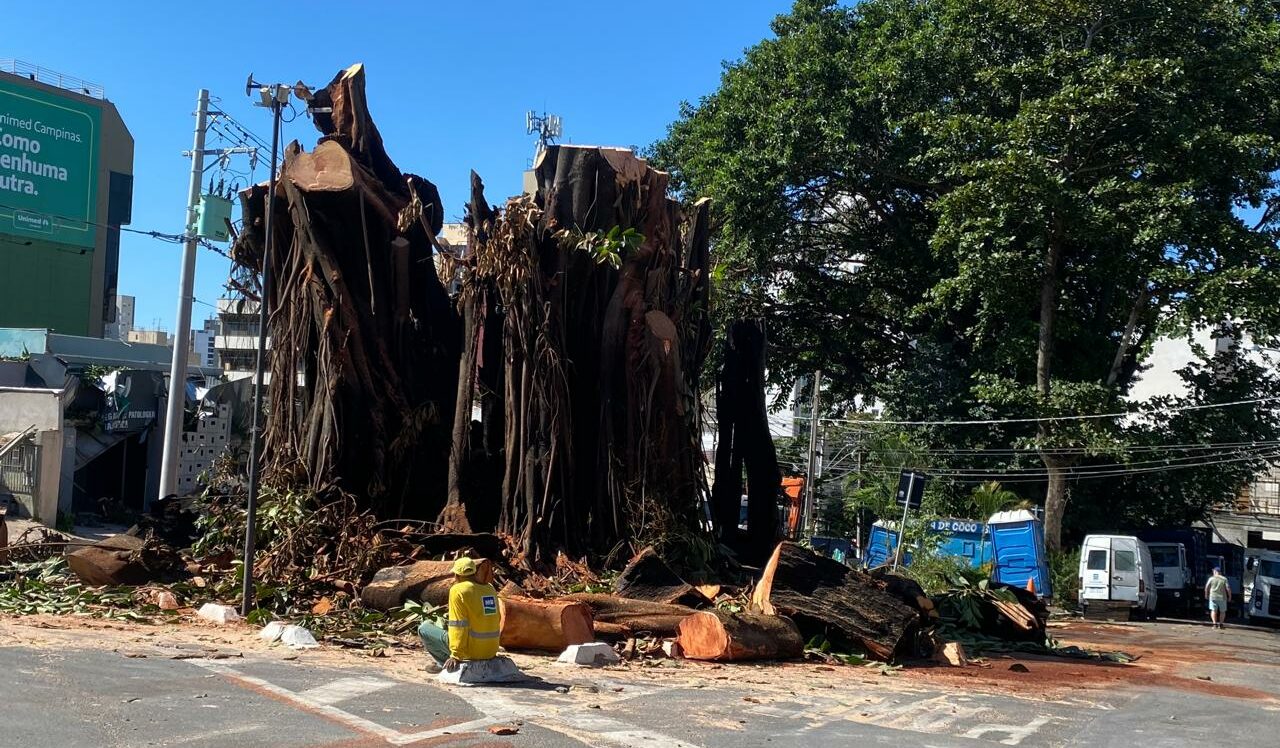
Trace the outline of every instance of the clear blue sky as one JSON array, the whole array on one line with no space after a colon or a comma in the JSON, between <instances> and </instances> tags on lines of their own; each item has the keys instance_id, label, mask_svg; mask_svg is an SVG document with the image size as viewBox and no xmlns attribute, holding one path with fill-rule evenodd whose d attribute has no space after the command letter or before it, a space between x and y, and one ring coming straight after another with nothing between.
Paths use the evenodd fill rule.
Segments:
<instances>
[{"instance_id":1,"label":"clear blue sky","mask_svg":"<svg viewBox=\"0 0 1280 748\"><path fill-rule=\"evenodd\" d=\"M788 0L651 0L645 3L573 2L282 2L234 4L67 0L23 4L21 33L6 33L0 57L13 57L100 84L121 113L135 140L133 229L181 232L190 164L179 153L191 147L196 91L207 87L223 108L267 140L270 117L244 97L244 78L325 85L339 69L360 61L367 65L370 108L396 164L438 184L449 221L461 216L471 168L484 178L491 203L517 192L534 143L524 131L524 111L545 109L564 118L565 142L644 146L661 136L683 100L694 100L716 89L723 61L738 59L745 48L770 35L769 20L790 7ZM137 297L136 326L173 328L181 247L128 233L122 237L120 292ZM229 263L208 250L200 250L195 297L210 305L220 295ZM304 116L285 128L285 137L312 147L317 133ZM192 312L196 325L214 310L197 302ZM265 154L255 177L266 178ZM232 167L247 172L243 156Z\"/></svg>"}]
</instances>

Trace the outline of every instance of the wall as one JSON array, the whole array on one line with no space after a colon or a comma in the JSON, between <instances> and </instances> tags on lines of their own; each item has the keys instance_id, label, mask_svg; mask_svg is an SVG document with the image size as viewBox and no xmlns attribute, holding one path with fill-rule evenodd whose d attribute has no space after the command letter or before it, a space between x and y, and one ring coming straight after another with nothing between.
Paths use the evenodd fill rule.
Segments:
<instances>
[{"instance_id":1,"label":"wall","mask_svg":"<svg viewBox=\"0 0 1280 748\"><path fill-rule=\"evenodd\" d=\"M0 388L0 433L21 431L34 424L38 430L60 430L62 425L62 402L59 394L55 391L21 388Z\"/></svg>"}]
</instances>

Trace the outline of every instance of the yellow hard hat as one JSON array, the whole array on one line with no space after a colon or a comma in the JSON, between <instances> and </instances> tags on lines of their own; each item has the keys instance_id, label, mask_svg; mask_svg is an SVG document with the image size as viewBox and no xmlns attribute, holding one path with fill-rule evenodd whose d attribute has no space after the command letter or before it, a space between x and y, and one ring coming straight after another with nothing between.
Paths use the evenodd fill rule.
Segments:
<instances>
[{"instance_id":1,"label":"yellow hard hat","mask_svg":"<svg viewBox=\"0 0 1280 748\"><path fill-rule=\"evenodd\" d=\"M453 574L459 576L471 576L475 574L476 570L476 563L472 558L466 557L462 557L455 560L452 569Z\"/></svg>"}]
</instances>

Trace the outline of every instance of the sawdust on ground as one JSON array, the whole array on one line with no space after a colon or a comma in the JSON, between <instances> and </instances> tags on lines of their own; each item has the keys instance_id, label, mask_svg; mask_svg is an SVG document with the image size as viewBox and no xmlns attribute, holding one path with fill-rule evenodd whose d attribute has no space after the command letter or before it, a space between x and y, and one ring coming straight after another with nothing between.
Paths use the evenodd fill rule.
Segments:
<instances>
[{"instance_id":1,"label":"sawdust on ground","mask_svg":"<svg viewBox=\"0 0 1280 748\"><path fill-rule=\"evenodd\" d=\"M1052 635L1061 642L1093 649L1119 649L1140 657L1137 662L1126 664L1026 655L990 657L961 668L914 662L899 670L875 667L839 667L810 663L751 663L719 664L681 660L634 661L596 671L557 666L554 657L523 654L511 655L523 671L546 681L573 686L607 681L625 689L627 683L650 688L732 688L770 699L853 689L911 692L929 690L972 691L1053 700L1123 687L1161 686L1216 696L1255 700L1276 700L1275 694L1205 679L1210 665L1243 661L1230 650L1127 627L1075 622L1054 627ZM366 651L329 646L299 652L258 638L258 628L244 623L220 626L186 615L179 621L149 625L85 618L41 615L20 617L0 615L0 646L109 650L126 657L235 659L245 657L298 661L330 668L377 668L393 678L409 681L428 679L421 650L413 647L388 648L376 657Z\"/></svg>"}]
</instances>

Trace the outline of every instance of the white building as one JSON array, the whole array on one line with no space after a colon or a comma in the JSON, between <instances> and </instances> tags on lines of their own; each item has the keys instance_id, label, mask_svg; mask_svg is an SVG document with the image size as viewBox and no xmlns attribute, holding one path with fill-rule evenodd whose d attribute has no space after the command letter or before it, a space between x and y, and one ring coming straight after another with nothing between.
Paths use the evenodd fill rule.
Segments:
<instances>
[{"instance_id":1,"label":"white building","mask_svg":"<svg viewBox=\"0 0 1280 748\"><path fill-rule=\"evenodd\" d=\"M1269 548L1280 550L1280 465L1273 463L1272 468L1241 489L1233 505L1214 512L1211 520L1219 538L1251 548ZM1193 344L1210 355L1231 345L1231 339L1216 339L1211 329L1203 329L1196 332L1190 341L1184 338L1162 338L1155 341L1147 363L1149 367L1131 389L1130 399L1139 402L1161 395L1181 395L1186 393L1185 384L1177 373L1196 357ZM1248 357L1257 363L1274 371L1278 368L1274 355L1280 352L1259 347L1247 336L1242 342Z\"/></svg>"},{"instance_id":2,"label":"white building","mask_svg":"<svg viewBox=\"0 0 1280 748\"><path fill-rule=\"evenodd\" d=\"M104 329L104 338L124 341L128 341L128 336L134 325L135 296L123 295L116 294L115 299L115 321L107 324Z\"/></svg>"},{"instance_id":3,"label":"white building","mask_svg":"<svg viewBox=\"0 0 1280 748\"><path fill-rule=\"evenodd\" d=\"M198 365L205 368L220 368L218 353L216 347L216 340L220 327L219 320L215 318L205 319L204 325L202 329L192 331L190 341L190 352Z\"/></svg>"},{"instance_id":4,"label":"white building","mask_svg":"<svg viewBox=\"0 0 1280 748\"><path fill-rule=\"evenodd\" d=\"M255 370L259 330L259 304L253 300L220 298L217 302L218 329L214 337L214 348L216 357L223 371L225 380L230 381L252 377ZM267 346L271 345L268 337Z\"/></svg>"}]
</instances>

